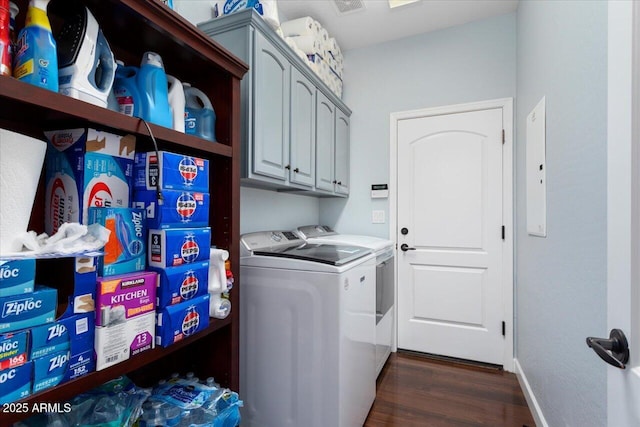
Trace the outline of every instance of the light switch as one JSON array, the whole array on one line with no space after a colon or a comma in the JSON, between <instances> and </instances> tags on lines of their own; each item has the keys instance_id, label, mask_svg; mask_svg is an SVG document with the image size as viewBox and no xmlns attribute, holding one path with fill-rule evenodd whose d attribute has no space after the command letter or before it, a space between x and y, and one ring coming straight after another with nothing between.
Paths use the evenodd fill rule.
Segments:
<instances>
[{"instance_id":1,"label":"light switch","mask_svg":"<svg viewBox=\"0 0 640 427\"><path fill-rule=\"evenodd\" d=\"M372 213L372 223L377 224L381 224L385 223L385 211L383 210L373 210Z\"/></svg>"}]
</instances>

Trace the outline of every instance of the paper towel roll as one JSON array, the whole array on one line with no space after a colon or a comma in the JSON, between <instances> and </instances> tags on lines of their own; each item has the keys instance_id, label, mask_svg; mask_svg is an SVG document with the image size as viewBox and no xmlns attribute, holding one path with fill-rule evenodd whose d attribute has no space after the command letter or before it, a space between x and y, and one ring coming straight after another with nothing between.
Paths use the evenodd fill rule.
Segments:
<instances>
[{"instance_id":1,"label":"paper towel roll","mask_svg":"<svg viewBox=\"0 0 640 427\"><path fill-rule=\"evenodd\" d=\"M304 17L292 20L281 23L280 26L285 36L294 36L309 35L316 36L318 33L318 27L315 20L313 18L306 16L308 17Z\"/></svg>"},{"instance_id":2,"label":"paper towel roll","mask_svg":"<svg viewBox=\"0 0 640 427\"><path fill-rule=\"evenodd\" d=\"M296 47L297 47L309 55L319 53L320 51L320 41L314 36L309 35L305 36L301 36L289 37L294 42Z\"/></svg>"},{"instance_id":3,"label":"paper towel roll","mask_svg":"<svg viewBox=\"0 0 640 427\"><path fill-rule=\"evenodd\" d=\"M21 251L22 245L18 239L27 229L45 156L46 146L45 142L4 129L0 129L0 254Z\"/></svg>"}]
</instances>

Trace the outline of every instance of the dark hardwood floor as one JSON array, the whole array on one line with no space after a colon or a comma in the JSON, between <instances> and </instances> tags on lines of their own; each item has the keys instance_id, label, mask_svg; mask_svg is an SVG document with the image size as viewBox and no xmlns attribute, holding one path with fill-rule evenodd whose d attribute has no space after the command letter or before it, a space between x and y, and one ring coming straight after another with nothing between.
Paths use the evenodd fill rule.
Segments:
<instances>
[{"instance_id":1,"label":"dark hardwood floor","mask_svg":"<svg viewBox=\"0 0 640 427\"><path fill-rule=\"evenodd\" d=\"M428 358L410 353L392 353L386 365L378 378L376 399L365 423L364 427L388 427L392 426L413 427L489 426L494 427L535 427L534 421L515 375L501 370Z\"/></svg>"}]
</instances>

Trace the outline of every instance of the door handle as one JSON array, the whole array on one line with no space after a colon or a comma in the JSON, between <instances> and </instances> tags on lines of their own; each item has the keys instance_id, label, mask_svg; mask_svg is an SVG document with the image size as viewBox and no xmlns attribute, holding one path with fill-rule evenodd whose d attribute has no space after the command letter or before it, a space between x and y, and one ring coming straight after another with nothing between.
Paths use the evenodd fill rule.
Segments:
<instances>
[{"instance_id":1,"label":"door handle","mask_svg":"<svg viewBox=\"0 0 640 427\"><path fill-rule=\"evenodd\" d=\"M413 247L409 247L406 243L403 243L400 248L403 252L405 252L411 250L415 250L417 249Z\"/></svg>"},{"instance_id":2,"label":"door handle","mask_svg":"<svg viewBox=\"0 0 640 427\"><path fill-rule=\"evenodd\" d=\"M592 348L601 359L613 366L621 369L625 369L625 365L629 359L629 351L627 339L621 329L612 329L609 338L600 338L588 337L586 340L588 346Z\"/></svg>"}]
</instances>

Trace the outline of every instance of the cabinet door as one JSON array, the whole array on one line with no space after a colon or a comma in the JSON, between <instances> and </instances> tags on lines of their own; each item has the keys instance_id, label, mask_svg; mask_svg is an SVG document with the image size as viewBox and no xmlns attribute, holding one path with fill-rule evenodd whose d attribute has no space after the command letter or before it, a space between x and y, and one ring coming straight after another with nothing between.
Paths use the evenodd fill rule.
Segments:
<instances>
[{"instance_id":1,"label":"cabinet door","mask_svg":"<svg viewBox=\"0 0 640 427\"><path fill-rule=\"evenodd\" d=\"M253 133L254 137L253 146L253 173L266 176L284 181L288 179L289 143L290 63L261 33L255 32L255 44L253 77L255 82L254 89L253 109L254 125Z\"/></svg>"},{"instance_id":2,"label":"cabinet door","mask_svg":"<svg viewBox=\"0 0 640 427\"><path fill-rule=\"evenodd\" d=\"M340 110L336 108L335 135L335 179L336 183L335 190L337 194L349 194L349 178L350 150L349 146L350 138L350 126L349 117Z\"/></svg>"},{"instance_id":3,"label":"cabinet door","mask_svg":"<svg viewBox=\"0 0 640 427\"><path fill-rule=\"evenodd\" d=\"M317 90L316 95L317 100L316 105L317 112L316 117L316 189L334 192L334 150L335 132L334 123L335 107L331 101L325 96Z\"/></svg>"},{"instance_id":4,"label":"cabinet door","mask_svg":"<svg viewBox=\"0 0 640 427\"><path fill-rule=\"evenodd\" d=\"M316 111L315 96L316 89L314 85L301 73L295 67L291 67L291 109L290 124L291 133L290 162L291 166L290 175L290 182L312 187L314 185L315 171L315 115Z\"/></svg>"}]
</instances>

